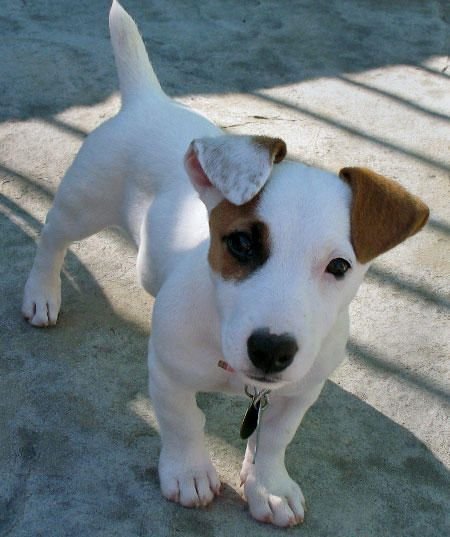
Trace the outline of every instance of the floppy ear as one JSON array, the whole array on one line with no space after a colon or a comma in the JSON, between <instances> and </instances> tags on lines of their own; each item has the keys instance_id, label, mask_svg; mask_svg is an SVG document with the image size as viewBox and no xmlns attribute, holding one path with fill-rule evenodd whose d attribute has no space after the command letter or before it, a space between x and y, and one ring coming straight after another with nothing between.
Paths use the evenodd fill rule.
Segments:
<instances>
[{"instance_id":1,"label":"floppy ear","mask_svg":"<svg viewBox=\"0 0 450 537\"><path fill-rule=\"evenodd\" d=\"M286 156L286 143L280 139L261 136L239 136L226 135L216 137L196 139L190 144L184 160L185 166L193 185L199 193L209 212L224 198L236 205L242 205L254 197L262 188L270 175L273 163L279 163Z\"/></svg>"},{"instance_id":2,"label":"floppy ear","mask_svg":"<svg viewBox=\"0 0 450 537\"><path fill-rule=\"evenodd\" d=\"M366 263L381 254L392 248L407 238L418 232L425 224L429 215L429 208L417 197L411 194L395 181L384 177L364 168L343 168L338 175L352 188L351 221L351 240L358 260L362 263Z\"/></svg>"}]
</instances>

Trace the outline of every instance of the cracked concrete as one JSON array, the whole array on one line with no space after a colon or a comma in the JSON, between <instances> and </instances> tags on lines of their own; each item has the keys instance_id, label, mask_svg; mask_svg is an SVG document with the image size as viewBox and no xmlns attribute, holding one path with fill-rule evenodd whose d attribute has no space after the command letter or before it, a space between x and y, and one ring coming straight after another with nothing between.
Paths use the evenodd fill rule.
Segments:
<instances>
[{"instance_id":1,"label":"cracked concrete","mask_svg":"<svg viewBox=\"0 0 450 537\"><path fill-rule=\"evenodd\" d=\"M162 84L169 94L201 111L231 132L265 134L285 138L291 156L335 172L345 165L364 165L397 179L431 205L431 220L424 231L375 262L353 305L348 359L331 378L316 405L307 415L287 454L288 469L303 488L309 506L305 524L289 533L326 537L438 537L450 534L449 416L449 196L450 87L448 68L450 9L444 0L356 1L208 1L122 0L138 22ZM221 395L199 395L199 403L207 415L208 446L225 486L223 495L207 510L184 510L160 498L156 468L159 446L157 426L147 393L145 359L152 301L135 283L134 251L121 234L111 229L73 246L64 263L62 316L57 328L43 331L30 328L20 317L21 292L35 252L35 242L61 177L87 133L118 110L117 82L107 28L108 0L8 1L2 2L0 58L0 284L0 535L9 537L78 536L272 535L274 530L252 520L239 494L238 474L244 446L237 436L245 400Z\"/></svg>"}]
</instances>

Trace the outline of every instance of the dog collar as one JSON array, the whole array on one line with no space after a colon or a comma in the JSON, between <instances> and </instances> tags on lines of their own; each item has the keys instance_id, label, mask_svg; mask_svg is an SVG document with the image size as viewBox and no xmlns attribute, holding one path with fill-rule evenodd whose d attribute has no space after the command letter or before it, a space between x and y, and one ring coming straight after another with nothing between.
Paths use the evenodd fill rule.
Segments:
<instances>
[{"instance_id":1,"label":"dog collar","mask_svg":"<svg viewBox=\"0 0 450 537\"><path fill-rule=\"evenodd\" d=\"M217 366L225 370L232 373L235 372L235 369L231 366L224 360L219 360Z\"/></svg>"}]
</instances>

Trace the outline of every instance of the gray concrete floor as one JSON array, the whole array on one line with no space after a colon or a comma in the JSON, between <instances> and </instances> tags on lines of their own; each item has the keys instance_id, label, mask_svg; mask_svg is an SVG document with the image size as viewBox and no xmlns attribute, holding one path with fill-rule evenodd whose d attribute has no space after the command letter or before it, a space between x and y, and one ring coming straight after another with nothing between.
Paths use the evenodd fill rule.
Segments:
<instances>
[{"instance_id":1,"label":"gray concrete floor","mask_svg":"<svg viewBox=\"0 0 450 537\"><path fill-rule=\"evenodd\" d=\"M443 537L450 534L449 422L449 202L450 130L449 3L443 0L356 0L250 1L124 0L124 5L138 21L164 88L173 96L203 112L231 132L267 134L284 137L292 156L335 172L345 165L364 165L393 177L424 199L431 206L431 219L425 231L375 262L352 307L353 326L347 360L328 383L321 397L306 417L287 455L288 468L304 490L309 506L305 525L288 533L323 537ZM253 521L239 495L238 473L244 448L237 432L245 401L219 395L198 397L208 417L208 444L225 486L223 496L205 510L185 510L160 498L156 469L160 439L146 388L146 349L152 300L135 283L133 250L121 234L110 230L73 246L66 260L63 279L63 312L57 329L32 330L20 317L21 292L35 252L35 242L61 177L87 133L118 110L117 82L108 36L106 0L2 0L0 17L0 284L0 536L265 536L278 531Z\"/></svg>"}]
</instances>

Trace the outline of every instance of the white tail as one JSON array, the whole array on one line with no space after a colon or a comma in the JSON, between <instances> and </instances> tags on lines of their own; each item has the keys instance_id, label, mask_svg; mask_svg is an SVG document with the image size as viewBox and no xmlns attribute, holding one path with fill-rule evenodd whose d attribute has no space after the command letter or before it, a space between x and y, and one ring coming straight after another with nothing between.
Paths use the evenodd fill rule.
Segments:
<instances>
[{"instance_id":1,"label":"white tail","mask_svg":"<svg viewBox=\"0 0 450 537\"><path fill-rule=\"evenodd\" d=\"M125 106L136 97L149 92L161 95L165 95L154 72L149 60L146 49L137 27L134 21L122 7L117 0L113 0L109 17L109 23L111 38L119 80L122 97L122 105Z\"/></svg>"}]
</instances>

